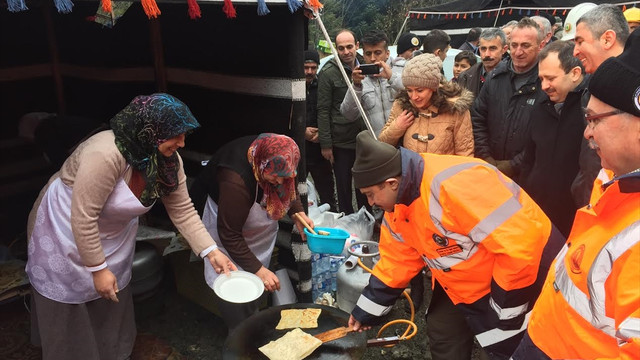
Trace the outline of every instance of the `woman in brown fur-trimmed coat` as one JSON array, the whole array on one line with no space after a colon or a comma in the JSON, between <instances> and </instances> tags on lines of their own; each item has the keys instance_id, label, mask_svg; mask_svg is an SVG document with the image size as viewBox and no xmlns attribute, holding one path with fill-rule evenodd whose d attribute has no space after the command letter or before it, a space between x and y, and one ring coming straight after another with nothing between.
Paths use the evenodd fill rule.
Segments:
<instances>
[{"instance_id":1,"label":"woman in brown fur-trimmed coat","mask_svg":"<svg viewBox=\"0 0 640 360\"><path fill-rule=\"evenodd\" d=\"M439 58L432 54L423 54L412 59L406 64L402 77L406 91L399 93L394 102L388 119L379 136L379 140L395 146L400 145L412 151L469 156L473 156L474 148L474 143L469 110L475 98L472 93L456 84L442 80L441 68L442 64Z\"/></svg>"}]
</instances>

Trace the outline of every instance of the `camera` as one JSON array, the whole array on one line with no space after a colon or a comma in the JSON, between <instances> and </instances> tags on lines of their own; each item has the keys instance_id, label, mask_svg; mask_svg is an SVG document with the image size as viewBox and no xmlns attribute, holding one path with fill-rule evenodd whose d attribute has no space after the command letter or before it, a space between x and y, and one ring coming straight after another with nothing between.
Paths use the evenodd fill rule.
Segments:
<instances>
[{"instance_id":1,"label":"camera","mask_svg":"<svg viewBox=\"0 0 640 360\"><path fill-rule=\"evenodd\" d=\"M376 64L363 64L359 65L359 67L360 71L361 69L363 75L370 75L379 74L380 70L380 67Z\"/></svg>"}]
</instances>

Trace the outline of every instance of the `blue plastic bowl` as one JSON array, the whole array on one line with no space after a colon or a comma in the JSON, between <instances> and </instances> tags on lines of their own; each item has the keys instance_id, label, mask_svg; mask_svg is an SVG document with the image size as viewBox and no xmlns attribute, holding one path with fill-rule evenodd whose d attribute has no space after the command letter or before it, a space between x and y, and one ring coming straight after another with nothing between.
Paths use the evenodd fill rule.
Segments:
<instances>
[{"instance_id":1,"label":"blue plastic bowl","mask_svg":"<svg viewBox=\"0 0 640 360\"><path fill-rule=\"evenodd\" d=\"M329 232L329 235L315 235L309 232L305 227L304 231L307 237L307 243L310 250L316 253L338 255L343 252L346 239L350 236L348 232L342 229L332 228L316 227L313 229L317 232L321 230Z\"/></svg>"}]
</instances>

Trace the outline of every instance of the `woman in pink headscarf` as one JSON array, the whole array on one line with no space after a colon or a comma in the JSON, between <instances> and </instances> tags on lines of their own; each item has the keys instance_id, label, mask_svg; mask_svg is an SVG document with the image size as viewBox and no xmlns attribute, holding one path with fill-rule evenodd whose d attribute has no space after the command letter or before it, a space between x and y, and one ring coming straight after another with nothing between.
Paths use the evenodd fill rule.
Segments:
<instances>
[{"instance_id":1,"label":"woman in pink headscarf","mask_svg":"<svg viewBox=\"0 0 640 360\"><path fill-rule=\"evenodd\" d=\"M218 245L239 268L257 275L263 282L266 290L272 292L280 289L280 283L276 275L268 269L271 256L277 235L278 220L287 214L294 220L298 230L304 236L302 223L293 215L297 213L313 227L313 222L305 213L296 192L296 170L300 157L298 146L292 139L284 135L264 133L257 136L249 136L236 139L225 145L216 152L191 187L190 194L198 211L202 217L203 222ZM230 330L258 309L260 299L248 304L233 304L218 298L216 301L221 314ZM211 288L218 274L206 264L205 273L207 283Z\"/></svg>"}]
</instances>

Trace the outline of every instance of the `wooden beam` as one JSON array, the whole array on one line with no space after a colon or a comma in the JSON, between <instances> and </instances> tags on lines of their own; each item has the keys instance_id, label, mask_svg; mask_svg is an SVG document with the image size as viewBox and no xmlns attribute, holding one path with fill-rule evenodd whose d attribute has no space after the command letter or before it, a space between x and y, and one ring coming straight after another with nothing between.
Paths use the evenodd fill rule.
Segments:
<instances>
[{"instance_id":1,"label":"wooden beam","mask_svg":"<svg viewBox=\"0 0 640 360\"><path fill-rule=\"evenodd\" d=\"M51 14L52 10L52 2L48 1L44 1L42 4L42 9L46 28L47 36L51 59L51 66L55 89L54 89L58 106L58 114L62 115L66 115L66 105L64 97L64 89L62 77L59 64L59 52L56 39L55 31Z\"/></svg>"},{"instance_id":2,"label":"wooden beam","mask_svg":"<svg viewBox=\"0 0 640 360\"><path fill-rule=\"evenodd\" d=\"M161 31L160 22L158 18L149 19L150 39L151 47L153 55L157 90L160 92L167 92L167 75L164 58L164 54Z\"/></svg>"}]
</instances>

